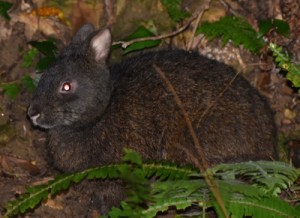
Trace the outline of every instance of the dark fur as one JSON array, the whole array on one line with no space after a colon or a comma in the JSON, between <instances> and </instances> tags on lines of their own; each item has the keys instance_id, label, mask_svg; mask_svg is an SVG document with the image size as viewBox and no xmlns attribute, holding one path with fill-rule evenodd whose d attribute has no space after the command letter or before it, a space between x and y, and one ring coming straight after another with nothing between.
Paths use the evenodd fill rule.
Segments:
<instances>
[{"instance_id":1,"label":"dark fur","mask_svg":"<svg viewBox=\"0 0 300 218\"><path fill-rule=\"evenodd\" d=\"M260 95L243 77L239 76L230 84L236 73L233 69L226 65L206 58L195 53L178 50L171 50L147 53L123 61L119 64L112 65L109 70L105 62L109 52L110 40L102 35L104 31L93 32L91 27L87 25L77 33L72 42L62 53L55 62L42 76L28 112L29 116L40 114L36 124L42 127L49 127L49 142L48 146L53 163L56 168L65 172L72 172L95 166L118 162L122 156L124 147L131 148L140 153L144 160L166 160L184 164L193 162L181 148L185 147L195 154L195 148L183 116L172 95L153 67L155 63L166 75L174 87L188 113L199 140L204 150L206 159L211 164L226 162L235 162L260 159L269 160L274 157L274 148L276 137L276 132L272 112L265 98ZM78 86L74 93L68 94L58 93L61 81L77 80ZM91 47L94 38L100 37L103 51L101 58L97 58L98 50ZM212 107L205 113L207 107ZM108 200L104 201L110 206Z\"/></svg>"}]
</instances>

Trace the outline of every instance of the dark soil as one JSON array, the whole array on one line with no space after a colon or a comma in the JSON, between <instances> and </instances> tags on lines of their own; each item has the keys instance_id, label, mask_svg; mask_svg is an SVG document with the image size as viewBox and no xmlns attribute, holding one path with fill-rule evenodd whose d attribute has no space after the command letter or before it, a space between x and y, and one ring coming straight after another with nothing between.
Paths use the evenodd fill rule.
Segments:
<instances>
[{"instance_id":1,"label":"dark soil","mask_svg":"<svg viewBox=\"0 0 300 218\"><path fill-rule=\"evenodd\" d=\"M29 186L44 183L58 174L47 163L47 158L45 146L46 136L45 132L33 128L27 120L26 113L32 93L21 87L20 91L15 100L12 100L5 95L4 90L0 90L0 214L4 214L3 203L15 198ZM270 55L266 52L259 57L250 54L241 48L235 48L229 44L222 48L221 43L217 41L207 42L201 37L196 37L194 43L199 52L234 66L250 80L263 94L267 96L274 111L280 139L279 154L280 160L291 162L296 166L300 168L300 115L299 94L286 80L276 67ZM12 18L10 22L0 17L0 82L5 84L16 83L25 75L36 77L34 65L29 68L22 67L22 56L30 47L27 42L34 40L44 40L50 36L57 39L57 43L60 49L70 39L71 31L61 20L51 17L43 17L39 18L40 26L39 30L34 28L37 18L20 9L20 4L10 14ZM268 35L269 39L286 48L293 54L294 61L299 63L300 55L300 30L299 26L300 20L299 4L297 0L281 1L249 1L245 0L235 4L231 4L226 1L214 1L211 5L211 12L207 13L206 18L212 20L233 11L247 18L253 26L257 26L258 20L269 18L280 17L290 24L291 30L290 40L275 34ZM48 201L38 208L27 213L27 217L82 217L89 210L83 205L90 200L73 189L69 192L63 193ZM102 15L107 22L113 23L112 29L116 36L121 37L122 28L120 28L125 20L133 19L129 12L123 8L122 12L118 15L111 15L107 9ZM186 44L182 43L190 38L191 29L173 40L175 46L186 48ZM71 26L74 30L83 22L98 22L84 19L80 18L71 17ZM199 1L186 0L182 6L193 12ZM136 10L135 18L139 13L143 14L148 12L146 7L142 11ZM91 218L99 215L94 211L89 211ZM134 30L134 26L126 25L126 31ZM85 7L78 3L75 7ZM82 207L76 207L79 203ZM123 36L128 34L124 31ZM149 17L154 16L150 13Z\"/></svg>"}]
</instances>

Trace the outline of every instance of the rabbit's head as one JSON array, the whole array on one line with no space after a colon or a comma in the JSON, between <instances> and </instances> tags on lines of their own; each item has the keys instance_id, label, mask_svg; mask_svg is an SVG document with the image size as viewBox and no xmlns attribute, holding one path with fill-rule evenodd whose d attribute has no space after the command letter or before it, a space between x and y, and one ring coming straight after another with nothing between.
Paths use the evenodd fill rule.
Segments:
<instances>
[{"instance_id":1,"label":"rabbit's head","mask_svg":"<svg viewBox=\"0 0 300 218\"><path fill-rule=\"evenodd\" d=\"M37 88L36 92L28 109L28 115L34 125L47 129L59 126L73 126L71 127L83 126L94 121L103 114L109 102L111 94L111 87L108 68L106 62L110 50L111 42L111 36L110 31L106 29L95 32L92 25L86 24L77 32L69 46L65 48L55 61L42 75Z\"/></svg>"}]
</instances>

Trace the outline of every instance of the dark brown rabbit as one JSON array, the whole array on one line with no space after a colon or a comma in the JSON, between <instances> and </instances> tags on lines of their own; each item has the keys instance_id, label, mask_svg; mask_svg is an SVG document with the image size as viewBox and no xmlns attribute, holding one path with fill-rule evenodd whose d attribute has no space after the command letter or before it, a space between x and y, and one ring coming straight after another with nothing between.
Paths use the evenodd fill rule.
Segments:
<instances>
[{"instance_id":1,"label":"dark brown rabbit","mask_svg":"<svg viewBox=\"0 0 300 218\"><path fill-rule=\"evenodd\" d=\"M108 29L94 31L93 26L86 24L79 30L68 47L64 49L50 68L43 73L32 101L28 110L28 115L34 125L47 129L49 138L48 146L53 166L64 172L73 172L96 166L118 162L122 156L124 147L133 149L140 153L145 161L152 160L158 161L166 160L183 164L192 163L191 159L182 148L188 149L191 153L196 154L194 145L183 116L172 94L154 67L154 63L164 73L173 86L190 118L194 129L204 151L206 159L210 165L225 162L236 162L261 159L270 160L274 157L274 146L276 142L276 131L271 110L265 98L258 93L242 76L236 76L236 72L229 66L206 58L196 53L179 50L167 50L142 54L111 66L106 64L109 55L111 43L111 35ZM109 207L119 201L115 194L115 199L110 201L107 195L101 204L102 212L106 214Z\"/></svg>"}]
</instances>

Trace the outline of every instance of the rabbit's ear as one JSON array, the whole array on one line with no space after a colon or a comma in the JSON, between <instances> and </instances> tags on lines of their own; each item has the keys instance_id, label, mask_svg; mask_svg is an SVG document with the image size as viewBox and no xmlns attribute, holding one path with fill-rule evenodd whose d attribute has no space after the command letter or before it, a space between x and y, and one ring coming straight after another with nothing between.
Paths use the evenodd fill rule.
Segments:
<instances>
[{"instance_id":1,"label":"rabbit's ear","mask_svg":"<svg viewBox=\"0 0 300 218\"><path fill-rule=\"evenodd\" d=\"M86 40L89 35L94 32L94 27L93 25L88 23L89 24L84 24L77 32L74 36L72 40L72 43L79 44L77 43L81 43Z\"/></svg>"},{"instance_id":2,"label":"rabbit's ear","mask_svg":"<svg viewBox=\"0 0 300 218\"><path fill-rule=\"evenodd\" d=\"M95 61L99 63L101 62L105 62L109 54L112 41L111 33L109 29L104 29L100 31L91 39L90 44L91 49L93 50L94 56Z\"/></svg>"}]
</instances>

